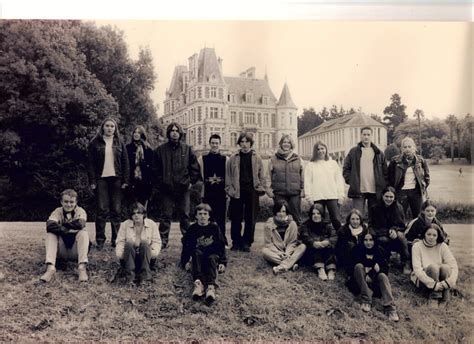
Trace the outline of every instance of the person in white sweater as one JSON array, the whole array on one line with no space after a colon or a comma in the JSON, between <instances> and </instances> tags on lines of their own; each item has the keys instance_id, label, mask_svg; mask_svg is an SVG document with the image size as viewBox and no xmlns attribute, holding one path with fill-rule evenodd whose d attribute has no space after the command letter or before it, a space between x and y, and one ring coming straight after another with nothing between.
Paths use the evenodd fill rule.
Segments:
<instances>
[{"instance_id":1,"label":"person in white sweater","mask_svg":"<svg viewBox=\"0 0 474 344\"><path fill-rule=\"evenodd\" d=\"M332 160L329 156L327 147L323 142L319 141L314 146L313 151L313 155L310 162L306 166L304 170L304 192L308 201L320 204L329 212L330 219L333 226L336 231L340 228L341 224L339 206L342 202L344 198L344 182L340 168L336 161Z\"/></svg>"},{"instance_id":2,"label":"person in white sweater","mask_svg":"<svg viewBox=\"0 0 474 344\"><path fill-rule=\"evenodd\" d=\"M416 286L421 288L428 292L429 304L431 308L438 308L440 303L445 304L449 299L450 293L450 289L455 286L458 275L458 265L448 245L444 242L444 238L441 234L441 229L435 224L433 224L425 230L423 234L423 239L414 244L412 250L412 259L413 271L411 277Z\"/></svg>"}]
</instances>

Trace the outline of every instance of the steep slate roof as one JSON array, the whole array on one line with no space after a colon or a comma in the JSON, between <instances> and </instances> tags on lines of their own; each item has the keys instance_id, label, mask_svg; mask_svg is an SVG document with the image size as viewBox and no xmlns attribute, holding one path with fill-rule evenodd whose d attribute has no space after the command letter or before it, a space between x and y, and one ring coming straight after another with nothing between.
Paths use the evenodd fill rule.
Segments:
<instances>
[{"instance_id":1,"label":"steep slate roof","mask_svg":"<svg viewBox=\"0 0 474 344\"><path fill-rule=\"evenodd\" d=\"M178 99L181 93L182 93L183 87L183 83L182 74L183 72L187 72L187 67L183 65L179 65L175 67L173 75L171 82L170 87L168 90L169 94L169 98Z\"/></svg>"},{"instance_id":2,"label":"steep slate roof","mask_svg":"<svg viewBox=\"0 0 474 344\"><path fill-rule=\"evenodd\" d=\"M216 83L224 83L224 80L222 76L216 54L214 48L204 48L200 50L198 61L198 82L207 82L211 81L210 78L211 75L214 74Z\"/></svg>"},{"instance_id":3,"label":"steep slate roof","mask_svg":"<svg viewBox=\"0 0 474 344\"><path fill-rule=\"evenodd\" d=\"M228 87L229 94L237 94L237 103L244 103L244 99L243 97L247 91L252 93L255 101L260 104L262 95L269 97L268 102L268 106L276 106L276 98L270 88L270 87L266 81L262 79L257 79L241 77L224 77L226 83Z\"/></svg>"},{"instance_id":4,"label":"steep slate roof","mask_svg":"<svg viewBox=\"0 0 474 344\"><path fill-rule=\"evenodd\" d=\"M369 116L362 113L356 113L351 115L347 115L343 117L324 122L320 125L312 129L308 132L298 137L300 138L333 130L342 129L348 127L359 127L368 126L373 127L375 126L380 127L384 127L383 124L375 120Z\"/></svg>"},{"instance_id":5,"label":"steep slate roof","mask_svg":"<svg viewBox=\"0 0 474 344\"><path fill-rule=\"evenodd\" d=\"M297 108L297 107L293 101L287 85L287 83L285 83L279 100L277 104L277 106L280 106Z\"/></svg>"}]
</instances>

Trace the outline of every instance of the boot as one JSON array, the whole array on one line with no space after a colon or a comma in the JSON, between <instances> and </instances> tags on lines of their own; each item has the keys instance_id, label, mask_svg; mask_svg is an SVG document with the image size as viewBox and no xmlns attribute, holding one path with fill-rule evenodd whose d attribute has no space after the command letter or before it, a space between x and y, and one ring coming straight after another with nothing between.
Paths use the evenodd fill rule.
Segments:
<instances>
[{"instance_id":1,"label":"boot","mask_svg":"<svg viewBox=\"0 0 474 344\"><path fill-rule=\"evenodd\" d=\"M51 264L47 264L47 269L46 271L40 278L41 281L46 282L46 283L51 281L54 277L56 272L56 270L55 266Z\"/></svg>"}]
</instances>

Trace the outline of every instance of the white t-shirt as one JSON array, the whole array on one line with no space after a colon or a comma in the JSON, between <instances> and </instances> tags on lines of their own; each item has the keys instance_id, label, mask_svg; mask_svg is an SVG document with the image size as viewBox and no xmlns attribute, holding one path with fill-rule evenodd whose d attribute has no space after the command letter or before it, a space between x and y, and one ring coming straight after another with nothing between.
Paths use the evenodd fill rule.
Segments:
<instances>
[{"instance_id":1,"label":"white t-shirt","mask_svg":"<svg viewBox=\"0 0 474 344\"><path fill-rule=\"evenodd\" d=\"M416 188L416 178L413 169L413 167L409 166L411 167L408 167L405 173L404 184L402 188L402 190L411 190Z\"/></svg>"},{"instance_id":2,"label":"white t-shirt","mask_svg":"<svg viewBox=\"0 0 474 344\"><path fill-rule=\"evenodd\" d=\"M104 136L104 140L106 144L105 149L105 153L104 166L101 177L107 177L116 176L115 170L114 167L114 158L112 144L113 146L113 135L112 137L108 137Z\"/></svg>"},{"instance_id":3,"label":"white t-shirt","mask_svg":"<svg viewBox=\"0 0 474 344\"><path fill-rule=\"evenodd\" d=\"M375 156L375 153L372 147L361 147L362 153L360 163L360 189L361 193L376 193L375 182L375 178L373 164L373 160Z\"/></svg>"}]
</instances>

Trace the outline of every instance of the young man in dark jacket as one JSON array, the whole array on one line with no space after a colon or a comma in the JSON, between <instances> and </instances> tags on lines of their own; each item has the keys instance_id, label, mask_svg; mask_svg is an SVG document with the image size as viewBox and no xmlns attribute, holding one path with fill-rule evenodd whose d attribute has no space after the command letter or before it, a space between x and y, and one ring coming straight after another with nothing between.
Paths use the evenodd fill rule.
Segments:
<instances>
[{"instance_id":1,"label":"young man in dark jacket","mask_svg":"<svg viewBox=\"0 0 474 344\"><path fill-rule=\"evenodd\" d=\"M378 198L380 198L381 192L387 184L387 166L384 154L376 145L372 143L372 129L369 127L363 127L361 130L361 142L350 150L344 161L343 174L345 181L349 186L348 197L353 200L353 208L357 209L364 215L365 202L367 199L369 212L372 206L374 206Z\"/></svg>"},{"instance_id":2,"label":"young man in dark jacket","mask_svg":"<svg viewBox=\"0 0 474 344\"><path fill-rule=\"evenodd\" d=\"M156 180L156 184L160 197L159 202L161 203L162 215L159 228L161 236L163 249L165 249L168 245L170 227L173 210L176 210L180 221L180 229L184 237L189 225L190 197L190 186L201 180L199 165L191 146L181 142L184 132L180 124L172 121L168 126L166 132L168 142L161 145L155 150L155 154L153 167Z\"/></svg>"},{"instance_id":3,"label":"young man in dark jacket","mask_svg":"<svg viewBox=\"0 0 474 344\"><path fill-rule=\"evenodd\" d=\"M208 154L203 155L198 158L201 171L201 175L204 181L203 194L203 201L211 206L212 210L212 220L216 222L222 232L226 245L228 244L225 232L226 232L225 222L226 218L227 200L225 189L225 171L228 158L220 153L221 136L214 134L209 137L209 144L211 148Z\"/></svg>"}]
</instances>

